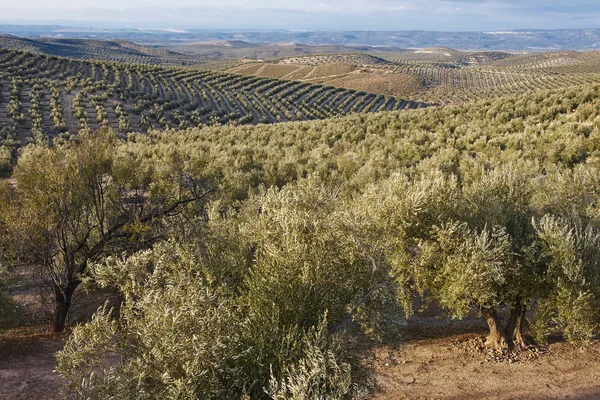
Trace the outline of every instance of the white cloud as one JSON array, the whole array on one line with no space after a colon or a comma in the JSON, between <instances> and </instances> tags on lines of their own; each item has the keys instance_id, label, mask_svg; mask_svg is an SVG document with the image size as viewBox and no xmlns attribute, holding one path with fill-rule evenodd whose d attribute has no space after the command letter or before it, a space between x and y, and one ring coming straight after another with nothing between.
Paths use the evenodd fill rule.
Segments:
<instances>
[{"instance_id":1,"label":"white cloud","mask_svg":"<svg viewBox=\"0 0 600 400\"><path fill-rule=\"evenodd\" d=\"M537 0L288 0L284 2L272 0L222 0L218 2L205 0L104 0L30 0L24 1L0 0L0 20L23 19L102 21L125 21L183 27L251 27L304 29L374 29L393 30L412 29L435 30L501 30L523 28L550 28L595 27L600 19L600 0L571 0L564 2Z\"/></svg>"}]
</instances>

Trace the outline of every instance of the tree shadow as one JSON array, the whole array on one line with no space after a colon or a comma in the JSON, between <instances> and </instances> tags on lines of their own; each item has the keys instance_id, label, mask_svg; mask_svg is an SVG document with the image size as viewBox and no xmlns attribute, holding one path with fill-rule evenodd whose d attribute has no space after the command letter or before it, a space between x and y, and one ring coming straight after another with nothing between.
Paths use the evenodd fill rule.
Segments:
<instances>
[{"instance_id":1,"label":"tree shadow","mask_svg":"<svg viewBox=\"0 0 600 400\"><path fill-rule=\"evenodd\" d=\"M488 332L488 328L484 318L479 315L477 310L473 309L468 315L461 319L451 318L447 311L440 307L436 302L426 303L416 300L413 308L416 314L411 317L404 319L402 324L398 326L391 332L386 332L383 336L385 344L395 346L399 346L407 342L415 342L427 340L435 340L458 336L475 334L486 335Z\"/></svg>"}]
</instances>

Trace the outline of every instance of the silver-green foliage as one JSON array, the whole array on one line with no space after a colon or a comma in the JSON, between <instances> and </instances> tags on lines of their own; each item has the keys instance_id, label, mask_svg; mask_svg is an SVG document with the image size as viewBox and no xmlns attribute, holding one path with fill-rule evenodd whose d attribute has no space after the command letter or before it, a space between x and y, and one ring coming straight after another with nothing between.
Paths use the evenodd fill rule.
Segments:
<instances>
[{"instance_id":1,"label":"silver-green foliage","mask_svg":"<svg viewBox=\"0 0 600 400\"><path fill-rule=\"evenodd\" d=\"M464 317L471 309L473 305L484 308L493 308L502 305L505 300L503 296L510 274L515 273L514 266L511 262L511 245L510 238L501 227L493 227L480 232L469 228L466 223L452 223L435 229L435 241L425 247L423 253L423 261L434 264L436 269L434 276L428 287L434 294L442 306L451 310L456 317Z\"/></svg>"},{"instance_id":2,"label":"silver-green foliage","mask_svg":"<svg viewBox=\"0 0 600 400\"><path fill-rule=\"evenodd\" d=\"M351 319L362 304L366 295L387 280L385 265L377 265L377 249L366 245L361 240L363 232L358 231L357 215L348 212L337 191L324 185L314 176L293 185L288 185L281 190L271 189L256 199L256 212L241 227L253 249L255 261L247 276L241 296L241 300L246 309L249 321L246 335L251 341L252 359L258 360L250 366L264 377L272 373L277 377L285 376L287 370L304 359L302 348L306 332L319 324L327 312L328 330L333 333L346 319Z\"/></svg>"},{"instance_id":3,"label":"silver-green foliage","mask_svg":"<svg viewBox=\"0 0 600 400\"><path fill-rule=\"evenodd\" d=\"M111 259L102 265L94 268L99 283L104 286L116 285L127 299L121 307L119 319L112 318L110 310L101 309L90 323L76 328L62 351L58 355L58 368L69 383L69 388L81 398L99 399L110 398L167 399L232 398L231 385L223 385L223 381L239 379L236 358L243 356L244 351L236 346L240 315L218 288L211 288L196 257L192 253L173 243L167 243L132 256L125 260Z\"/></svg>"},{"instance_id":4,"label":"silver-green foliage","mask_svg":"<svg viewBox=\"0 0 600 400\"><path fill-rule=\"evenodd\" d=\"M276 398L337 398L351 396L350 369L332 334L348 320L367 320L377 305L368 298L395 291L408 314L415 293L433 297L458 318L475 309L498 309L507 306L519 316L535 303L536 327L541 337L552 329L561 329L569 341L586 342L598 331L598 221L600 123L590 117L576 123L575 103L597 106L598 86L581 92L535 94L518 101L506 100L387 116L355 116L318 123L303 123L266 127L224 127L131 136L124 148L151 171L155 168L148 160L173 154L174 164L201 163L209 174L220 177L220 198L203 215L171 227L170 235L178 240L126 259L108 258L90 271L97 284L116 286L126 300L117 319L110 319L105 310L89 325L77 328L60 357L59 369L80 397L99 398L142 396L164 398L262 398L268 394ZM554 108L552 119L543 119L544 110ZM499 115L511 115L504 123L497 120Z\"/></svg>"},{"instance_id":5,"label":"silver-green foliage","mask_svg":"<svg viewBox=\"0 0 600 400\"><path fill-rule=\"evenodd\" d=\"M271 375L266 393L274 400L318 400L325 399L340 400L348 398L354 393L355 388L352 382L351 368L349 364L341 362L337 359L335 351L339 347L339 343L329 344L326 324L323 322L305 334L302 341L303 357L295 363L285 367L281 378Z\"/></svg>"},{"instance_id":6,"label":"silver-green foliage","mask_svg":"<svg viewBox=\"0 0 600 400\"><path fill-rule=\"evenodd\" d=\"M576 218L569 219L545 215L538 224L538 232L545 245L550 262L548 274L554 285L554 290L545 298L540 301L536 322L537 333L543 339L554 328L560 328L568 340L578 343L587 343L600 332L600 232L593 222L584 223Z\"/></svg>"},{"instance_id":7,"label":"silver-green foliage","mask_svg":"<svg viewBox=\"0 0 600 400\"><path fill-rule=\"evenodd\" d=\"M110 257L90 268L93 281L100 286L117 288L125 300L115 320L104 310L99 312L91 323L77 328L59 356L59 369L68 382L72 391L82 398L146 398L238 398L245 394L255 398L266 398L266 390L277 398L348 398L355 388L351 383L350 366L341 355L334 330L359 307L365 296L386 277L385 270L377 271L369 254L371 249L361 246L353 215L341 212L337 193L311 178L281 190L273 189L251 198L238 212L224 215L210 211L203 243L185 245L169 242L126 258ZM226 238L233 239L229 245L223 245Z\"/></svg>"}]
</instances>

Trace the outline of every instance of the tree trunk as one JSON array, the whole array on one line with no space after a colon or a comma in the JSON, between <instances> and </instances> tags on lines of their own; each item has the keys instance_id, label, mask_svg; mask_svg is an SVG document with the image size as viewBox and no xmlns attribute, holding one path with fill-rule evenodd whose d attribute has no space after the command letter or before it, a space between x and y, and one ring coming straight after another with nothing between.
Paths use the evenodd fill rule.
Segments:
<instances>
[{"instance_id":1,"label":"tree trunk","mask_svg":"<svg viewBox=\"0 0 600 400\"><path fill-rule=\"evenodd\" d=\"M486 319L490 332L490 333L486 342L486 346L499 350L508 348L508 343L504 331L500 325L500 320L495 309L482 308L481 312Z\"/></svg>"},{"instance_id":2,"label":"tree trunk","mask_svg":"<svg viewBox=\"0 0 600 400\"><path fill-rule=\"evenodd\" d=\"M49 330L50 334L62 332L64 330L69 309L70 305L70 301L62 300L56 300L55 308L51 324Z\"/></svg>"},{"instance_id":3,"label":"tree trunk","mask_svg":"<svg viewBox=\"0 0 600 400\"><path fill-rule=\"evenodd\" d=\"M79 283L79 281L73 281L68 284L66 288L62 288L54 284L53 285L55 296L55 308L51 324L49 330L50 334L62 332L65 328L73 294Z\"/></svg>"},{"instance_id":4,"label":"tree trunk","mask_svg":"<svg viewBox=\"0 0 600 400\"><path fill-rule=\"evenodd\" d=\"M516 306L518 307L511 308L511 312L509 320L507 324L506 331L506 335L509 341L511 341L515 346L522 347L526 347L527 343L523 335L523 330L526 319L525 321L526 308L521 306Z\"/></svg>"}]
</instances>

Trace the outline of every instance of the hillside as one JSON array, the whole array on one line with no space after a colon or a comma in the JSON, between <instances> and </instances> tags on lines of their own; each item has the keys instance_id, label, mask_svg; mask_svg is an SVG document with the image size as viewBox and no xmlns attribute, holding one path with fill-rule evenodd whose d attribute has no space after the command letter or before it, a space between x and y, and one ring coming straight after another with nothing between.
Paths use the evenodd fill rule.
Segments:
<instances>
[{"instance_id":1,"label":"hillside","mask_svg":"<svg viewBox=\"0 0 600 400\"><path fill-rule=\"evenodd\" d=\"M251 43L238 40L217 40L213 41L185 42L182 44L160 44L160 47L179 53L207 59L249 59L256 60L261 59L265 60L304 56L308 55L327 54L360 52L363 53L373 53L385 51L397 52L403 50L396 48L385 48L356 45L352 46L329 44L283 43Z\"/></svg>"},{"instance_id":2,"label":"hillside","mask_svg":"<svg viewBox=\"0 0 600 400\"><path fill-rule=\"evenodd\" d=\"M235 73L323 84L405 98L415 101L434 103L446 103L467 102L479 98L497 97L518 93L533 92L537 90L567 87L585 83L592 84L600 80L600 52L556 52L520 55L501 52L467 52L444 48L435 48L396 52L354 53L290 57L268 62L245 64L228 70Z\"/></svg>"},{"instance_id":3,"label":"hillside","mask_svg":"<svg viewBox=\"0 0 600 400\"><path fill-rule=\"evenodd\" d=\"M104 41L85 39L24 38L10 35L0 35L0 49L23 51L48 55L88 60L99 60L157 65L199 65L207 63L210 59L202 59L198 57L181 54L165 49L144 46L123 40L108 40Z\"/></svg>"},{"instance_id":4,"label":"hillside","mask_svg":"<svg viewBox=\"0 0 600 400\"><path fill-rule=\"evenodd\" d=\"M0 49L0 122L3 141L15 139L23 144L29 136L54 138L63 133L75 133L84 128L110 127L121 134L159 129L183 129L196 126L228 123L251 124L320 119L349 113L387 111L438 104L461 103L541 90L566 88L600 82L600 52L557 52L532 55L513 55L501 52L464 52L443 48L395 52L322 54L288 57L269 62L246 62L223 73L184 67L152 66L141 63L73 59L39 53L45 51L57 51L51 39L44 45L34 41L36 53ZM166 59L175 54L164 50L144 48L130 43L118 42L117 50L107 52L106 57L137 61L136 54ZM58 48L68 51L70 41L56 41ZM98 42L96 49L112 49L111 42ZM232 47L246 49L246 43L232 43ZM16 43L23 45L30 42L19 39ZM73 41L75 49L84 42Z\"/></svg>"},{"instance_id":5,"label":"hillside","mask_svg":"<svg viewBox=\"0 0 600 400\"><path fill-rule=\"evenodd\" d=\"M269 181L276 179L272 174L287 170L284 165L293 166L295 176L302 176L318 171L332 175L344 171L345 177L362 187L362 180L378 180L398 170L420 164L426 171L434 154L442 158L436 162L458 163L461 159L470 169L471 156L489 164L502 163L506 160L534 159L542 163L571 165L583 162L600 163L600 154L596 149L596 141L600 134L600 120L596 111L600 101L600 83L501 97L442 107L434 107L412 110L351 115L321 120L252 126L215 126L176 132L154 132L144 141L151 146L185 145L186 149L196 148L233 176L241 158L252 157L259 174ZM312 157L320 158L318 164L306 163ZM242 154L244 148L253 149L252 154ZM313 149L325 149L316 155Z\"/></svg>"},{"instance_id":6,"label":"hillside","mask_svg":"<svg viewBox=\"0 0 600 400\"><path fill-rule=\"evenodd\" d=\"M96 129L102 126L111 127L122 135L132 131L145 131L153 129L179 129L209 124L251 124L318 119L354 112L371 112L421 107L426 105L393 97L314 84L206 71L188 68L162 67L139 64L76 60L26 52L0 50L0 119L2 140L8 140L15 135L22 144L31 134L35 137L55 137L64 132L73 134L84 128Z\"/></svg>"},{"instance_id":7,"label":"hillside","mask_svg":"<svg viewBox=\"0 0 600 400\"><path fill-rule=\"evenodd\" d=\"M357 52L366 53L399 52L403 49L365 46L326 45L328 44L316 45L296 43L251 43L238 40L218 40L171 43L151 43L145 46L121 39L100 40L83 38L28 38L5 34L0 34L0 48L87 60L99 60L168 66L197 66L210 69L219 69L249 61L277 59L288 57L300 57L309 55Z\"/></svg>"},{"instance_id":8,"label":"hillside","mask_svg":"<svg viewBox=\"0 0 600 400\"><path fill-rule=\"evenodd\" d=\"M595 51L586 52L568 51L528 54L518 54L499 51L460 51L446 47L421 48L411 50L383 47L332 45L311 45L291 43L263 44L246 42L239 40L219 40L173 44L162 47L148 47L121 40L58 39L52 38L27 39L3 34L0 38L0 48L10 49L88 61L100 60L170 67L194 66L206 71L221 70L241 75L293 81L305 84L316 84L431 104L444 104L470 101L476 98L485 98L597 82L600 74L600 53ZM277 114L249 104L241 114L253 114L252 123L295 119L289 113L298 114L293 105L283 105L288 114L277 119ZM362 111L361 103L353 97L350 105L343 103L349 97L342 95L343 112ZM235 112L239 105L231 104L223 109L228 113ZM387 110L396 108L385 101ZM326 110L319 118L329 115Z\"/></svg>"}]
</instances>

